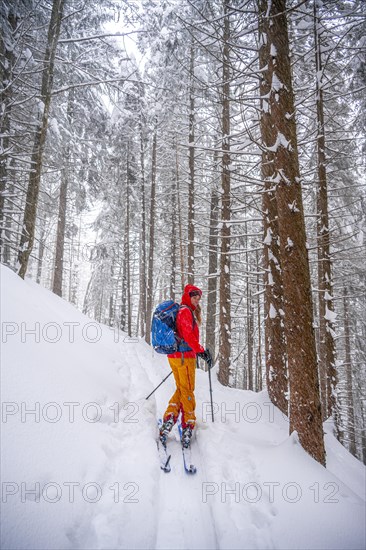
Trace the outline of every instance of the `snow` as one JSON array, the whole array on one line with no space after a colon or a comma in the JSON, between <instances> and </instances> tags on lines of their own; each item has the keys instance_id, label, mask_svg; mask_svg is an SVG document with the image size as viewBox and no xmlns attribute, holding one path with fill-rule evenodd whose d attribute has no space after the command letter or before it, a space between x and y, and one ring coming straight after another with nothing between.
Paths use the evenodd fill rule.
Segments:
<instances>
[{"instance_id":1,"label":"snow","mask_svg":"<svg viewBox=\"0 0 366 550\"><path fill-rule=\"evenodd\" d=\"M270 304L269 317L272 319L276 317L277 315L277 311L275 307L274 307L272 303Z\"/></svg>"},{"instance_id":2,"label":"snow","mask_svg":"<svg viewBox=\"0 0 366 550\"><path fill-rule=\"evenodd\" d=\"M284 87L283 83L282 83L276 73L273 73L272 80L272 87L271 85L272 90L276 91L276 92L280 90Z\"/></svg>"},{"instance_id":3,"label":"snow","mask_svg":"<svg viewBox=\"0 0 366 550\"><path fill-rule=\"evenodd\" d=\"M277 152L278 148L282 146L286 149L292 150L291 144L290 143L285 137L282 133L278 132L275 144L273 146L267 147L267 150L273 152Z\"/></svg>"},{"instance_id":4,"label":"snow","mask_svg":"<svg viewBox=\"0 0 366 550\"><path fill-rule=\"evenodd\" d=\"M191 447L198 473L194 476L185 475L176 429L169 440L172 470L168 475L160 471L156 442L156 419L161 416L174 389L172 376L146 401L146 397L169 372L166 357L154 355L146 343L94 322L63 300L29 280L23 281L7 268L1 267L2 363L2 517L1 547L9 549L134 548L264 549L269 548L318 549L365 548L365 467L340 445L325 423L328 467L324 469L301 448L296 433L288 436L288 420L271 404L267 392L256 393L222 387L216 379L216 366L212 374L215 421L212 425L207 372L196 370L197 436Z\"/></svg>"},{"instance_id":5,"label":"snow","mask_svg":"<svg viewBox=\"0 0 366 550\"><path fill-rule=\"evenodd\" d=\"M296 204L296 200L292 201L294 202L288 204L288 206L291 211L295 213L300 212L300 211Z\"/></svg>"},{"instance_id":6,"label":"snow","mask_svg":"<svg viewBox=\"0 0 366 550\"><path fill-rule=\"evenodd\" d=\"M265 238L263 242L266 245L270 246L272 242L272 232L270 228L267 228L267 230Z\"/></svg>"},{"instance_id":7,"label":"snow","mask_svg":"<svg viewBox=\"0 0 366 550\"><path fill-rule=\"evenodd\" d=\"M286 249L289 250L293 248L294 244L290 237L287 237L287 242Z\"/></svg>"},{"instance_id":8,"label":"snow","mask_svg":"<svg viewBox=\"0 0 366 550\"><path fill-rule=\"evenodd\" d=\"M327 301L331 301L332 299L332 298L328 292L329 291L325 291L324 296L324 300Z\"/></svg>"},{"instance_id":9,"label":"snow","mask_svg":"<svg viewBox=\"0 0 366 550\"><path fill-rule=\"evenodd\" d=\"M326 311L324 317L327 320L332 323L334 323L336 319L337 315L335 312L329 309L327 303L326 306Z\"/></svg>"}]
</instances>

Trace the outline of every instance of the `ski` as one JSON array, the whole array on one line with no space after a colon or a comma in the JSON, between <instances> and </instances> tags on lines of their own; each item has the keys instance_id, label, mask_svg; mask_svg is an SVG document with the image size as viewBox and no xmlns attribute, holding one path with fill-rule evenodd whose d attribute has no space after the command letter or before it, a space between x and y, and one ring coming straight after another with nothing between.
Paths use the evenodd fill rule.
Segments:
<instances>
[{"instance_id":1,"label":"ski","mask_svg":"<svg viewBox=\"0 0 366 550\"><path fill-rule=\"evenodd\" d=\"M158 447L160 462L160 467L164 472L169 473L171 470L170 462L171 456L172 455L168 454L167 447L163 445L159 440L158 442Z\"/></svg>"},{"instance_id":2,"label":"ski","mask_svg":"<svg viewBox=\"0 0 366 550\"><path fill-rule=\"evenodd\" d=\"M169 473L171 470L170 462L171 456L168 452L166 443L165 446L160 440L160 439L158 434L157 445L159 454L160 462L160 467L164 472ZM159 431L162 424L162 420L160 418L158 421L158 425Z\"/></svg>"},{"instance_id":3,"label":"ski","mask_svg":"<svg viewBox=\"0 0 366 550\"><path fill-rule=\"evenodd\" d=\"M185 472L188 474L194 474L197 472L197 468L192 464L191 454L191 450L190 446L187 448L181 446L182 450L182 453ZM178 426L180 437L181 439L182 437L182 428L180 423Z\"/></svg>"}]
</instances>

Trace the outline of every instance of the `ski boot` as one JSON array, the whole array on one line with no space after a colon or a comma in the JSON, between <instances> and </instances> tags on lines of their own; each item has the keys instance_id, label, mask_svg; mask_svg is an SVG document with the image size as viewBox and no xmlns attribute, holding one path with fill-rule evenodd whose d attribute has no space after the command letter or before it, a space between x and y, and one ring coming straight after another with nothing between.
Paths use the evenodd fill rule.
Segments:
<instances>
[{"instance_id":1,"label":"ski boot","mask_svg":"<svg viewBox=\"0 0 366 550\"><path fill-rule=\"evenodd\" d=\"M160 441L165 448L166 446L167 438L175 423L174 419L174 415L170 415L163 423L160 429L159 436Z\"/></svg>"},{"instance_id":2,"label":"ski boot","mask_svg":"<svg viewBox=\"0 0 366 550\"><path fill-rule=\"evenodd\" d=\"M187 425L182 431L182 438L181 436L182 447L185 449L189 449L193 431L192 427L189 425Z\"/></svg>"}]
</instances>

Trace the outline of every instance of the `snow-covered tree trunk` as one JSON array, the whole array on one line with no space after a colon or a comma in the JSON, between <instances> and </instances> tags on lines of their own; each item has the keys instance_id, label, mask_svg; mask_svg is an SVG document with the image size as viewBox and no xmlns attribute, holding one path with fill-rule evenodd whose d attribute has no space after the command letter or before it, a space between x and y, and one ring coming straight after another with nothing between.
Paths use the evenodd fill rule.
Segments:
<instances>
[{"instance_id":1,"label":"snow-covered tree trunk","mask_svg":"<svg viewBox=\"0 0 366 550\"><path fill-rule=\"evenodd\" d=\"M188 284L194 284L194 259L195 249L194 245L195 231L194 225L195 177L195 146L194 142L195 138L195 107L194 84L194 61L195 53L193 44L191 44L190 53L190 72L189 105L189 176L188 199Z\"/></svg>"},{"instance_id":2,"label":"snow-covered tree trunk","mask_svg":"<svg viewBox=\"0 0 366 550\"><path fill-rule=\"evenodd\" d=\"M261 293L260 281L261 283L260 271L259 258L258 251L256 251L256 259L257 281L256 291L257 295L257 319L258 341L258 346L256 356L256 392L262 391L262 326L261 305L261 301L260 297Z\"/></svg>"},{"instance_id":3,"label":"snow-covered tree trunk","mask_svg":"<svg viewBox=\"0 0 366 550\"><path fill-rule=\"evenodd\" d=\"M333 320L334 316L332 302L332 269L330 253L330 239L328 209L328 192L327 187L325 126L324 121L323 82L323 69L321 49L321 41L320 22L317 12L317 2L314 0L314 29L316 72L316 99L317 121L317 202L318 274L319 310L319 368L321 395L324 419L333 414L336 427L338 415L335 394L337 375L335 365L335 346L333 336Z\"/></svg>"},{"instance_id":4,"label":"snow-covered tree trunk","mask_svg":"<svg viewBox=\"0 0 366 550\"><path fill-rule=\"evenodd\" d=\"M144 337L146 332L146 210L145 187L145 157L144 134L144 129L142 113L140 113L139 122L140 157L140 196L141 218L140 241L140 255L139 278L139 288L140 292L139 301L139 310L140 332L141 336Z\"/></svg>"},{"instance_id":5,"label":"snow-covered tree trunk","mask_svg":"<svg viewBox=\"0 0 366 550\"><path fill-rule=\"evenodd\" d=\"M347 288L344 288L343 293L344 330L345 354L345 358L344 367L346 375L346 392L347 414L347 432L348 438L349 450L355 457L356 453L355 420L353 388L352 365L351 346L349 313Z\"/></svg>"},{"instance_id":6,"label":"snow-covered tree trunk","mask_svg":"<svg viewBox=\"0 0 366 550\"><path fill-rule=\"evenodd\" d=\"M10 6L3 5L4 12L0 12L2 31L0 34L0 70L1 92L0 97L1 101L0 120L0 258L6 265L8 262L9 252L7 251L8 245L3 239L5 228L4 226L6 217L4 212L5 204L5 195L7 187L9 174L8 175L9 154L11 119L12 74L12 70L15 63L14 44L16 38L14 34L18 25L19 19L17 12L17 6ZM5 29L7 26L10 36L5 39Z\"/></svg>"},{"instance_id":7,"label":"snow-covered tree trunk","mask_svg":"<svg viewBox=\"0 0 366 550\"><path fill-rule=\"evenodd\" d=\"M53 76L56 50L60 32L65 0L53 0L51 16L49 25L46 50L44 59L41 90L39 107L40 113L39 121L35 130L35 134L31 160L31 170L29 178L23 222L22 231L18 253L18 260L19 268L18 273L20 277L24 278L27 270L29 258L33 248L35 233L38 200L44 149L47 131L53 81Z\"/></svg>"},{"instance_id":8,"label":"snow-covered tree trunk","mask_svg":"<svg viewBox=\"0 0 366 550\"><path fill-rule=\"evenodd\" d=\"M130 149L127 145L127 151L126 182L126 207L125 230L124 259L126 266L126 287L127 309L127 332L130 337L132 333L132 319L131 296L131 268L130 245L131 210L130 199L134 181L134 176L132 172L131 164L129 156L130 154Z\"/></svg>"},{"instance_id":9,"label":"snow-covered tree trunk","mask_svg":"<svg viewBox=\"0 0 366 550\"><path fill-rule=\"evenodd\" d=\"M217 297L217 282L218 278L217 274L218 262L218 222L219 200L219 195L214 181L211 192L210 205L210 228L209 239L208 262L208 286L207 297L206 320L206 329L205 344L210 350L213 356L216 357L216 333L215 335L216 325ZM217 153L215 153L214 164L216 168L217 158Z\"/></svg>"},{"instance_id":10,"label":"snow-covered tree trunk","mask_svg":"<svg viewBox=\"0 0 366 550\"><path fill-rule=\"evenodd\" d=\"M278 213L278 225L284 300L284 322L287 351L290 400L289 407L290 433L297 431L300 442L305 450L319 462L325 466L325 455L315 339L313 325L313 310L309 264L308 258L298 156L294 101L292 83L286 10L286 0L261 0L259 17L262 31L262 40L267 41L269 51L267 67L262 68L263 74L270 84L268 123L272 124L277 132L275 142L266 145L275 152L273 181L276 185L276 198Z\"/></svg>"},{"instance_id":11,"label":"snow-covered tree trunk","mask_svg":"<svg viewBox=\"0 0 366 550\"><path fill-rule=\"evenodd\" d=\"M37 269L36 282L39 284L41 280L43 264L44 253L45 249L45 237L46 233L45 228L46 227L42 226L40 235L39 240L38 252L37 265Z\"/></svg>"},{"instance_id":12,"label":"snow-covered tree trunk","mask_svg":"<svg viewBox=\"0 0 366 550\"><path fill-rule=\"evenodd\" d=\"M177 253L177 237L176 233L177 225L176 219L177 207L177 186L176 175L173 170L172 176L171 195L171 226L170 249L170 263L171 267L170 284L170 298L175 300L176 290L176 275L177 267L176 269Z\"/></svg>"},{"instance_id":13,"label":"snow-covered tree trunk","mask_svg":"<svg viewBox=\"0 0 366 550\"><path fill-rule=\"evenodd\" d=\"M53 284L52 291L62 298L63 276L64 250L65 234L66 220L67 200L68 178L68 161L67 157L64 157L64 161L65 165L62 170L61 179L59 199L59 207L57 228L55 261L54 270Z\"/></svg>"},{"instance_id":14,"label":"snow-covered tree trunk","mask_svg":"<svg viewBox=\"0 0 366 550\"><path fill-rule=\"evenodd\" d=\"M266 32L268 21L261 17L259 23L259 63L261 72L260 83L261 110L260 121L262 144L261 172L264 185L262 200L264 240L264 280L265 352L266 376L267 389L271 400L284 414L288 415L288 402L286 397L288 388L286 356L286 345L283 320L284 310L283 284L282 277L276 189L275 152L272 147L277 138L277 127L273 124L270 103L270 96L272 87L273 65L269 42Z\"/></svg>"},{"instance_id":15,"label":"snow-covered tree trunk","mask_svg":"<svg viewBox=\"0 0 366 550\"><path fill-rule=\"evenodd\" d=\"M183 238L182 215L181 204L180 181L179 170L178 153L178 149L176 144L175 147L176 156L175 154L176 170L176 179L177 201L177 221L178 225L179 247L180 268L181 276L181 289L183 293L185 283L185 258Z\"/></svg>"},{"instance_id":16,"label":"snow-covered tree trunk","mask_svg":"<svg viewBox=\"0 0 366 550\"><path fill-rule=\"evenodd\" d=\"M248 288L247 299L247 357L248 386L248 390L254 391L253 359L254 341L254 305L252 296L252 292L250 288ZM247 277L248 283L249 287L249 277Z\"/></svg>"},{"instance_id":17,"label":"snow-covered tree trunk","mask_svg":"<svg viewBox=\"0 0 366 550\"><path fill-rule=\"evenodd\" d=\"M220 324L219 341L219 365L218 378L221 383L226 386L230 384L231 366L231 303L230 280L230 245L231 229L230 225L231 213L230 168L230 58L230 24L229 19L230 5L228 0L223 0L224 19L223 22L223 41L222 100L222 159L221 192L221 230L220 234L221 240L220 271L220 303L219 320Z\"/></svg>"},{"instance_id":18,"label":"snow-covered tree trunk","mask_svg":"<svg viewBox=\"0 0 366 550\"><path fill-rule=\"evenodd\" d=\"M151 181L150 210L150 225L149 248L147 284L146 324L146 333L145 338L147 343L151 344L151 325L153 301L154 262L155 225L155 214L156 202L155 198L156 194L156 169L157 147L157 123L155 123L152 146L152 158Z\"/></svg>"},{"instance_id":19,"label":"snow-covered tree trunk","mask_svg":"<svg viewBox=\"0 0 366 550\"><path fill-rule=\"evenodd\" d=\"M69 178L70 152L70 146L67 142L63 149L63 165L61 173L61 179L59 199L59 207L57 229L56 248L53 283L53 292L62 298L63 276L64 252L65 235L67 206L67 198ZM70 129L72 125L73 110L74 92L72 88L69 92L67 108L67 117Z\"/></svg>"}]
</instances>

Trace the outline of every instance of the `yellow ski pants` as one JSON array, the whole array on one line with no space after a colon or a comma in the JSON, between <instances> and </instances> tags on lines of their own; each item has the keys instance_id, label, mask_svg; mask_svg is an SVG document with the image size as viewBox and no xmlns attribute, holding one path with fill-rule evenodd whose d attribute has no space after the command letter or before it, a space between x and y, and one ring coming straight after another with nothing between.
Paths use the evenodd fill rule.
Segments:
<instances>
[{"instance_id":1,"label":"yellow ski pants","mask_svg":"<svg viewBox=\"0 0 366 550\"><path fill-rule=\"evenodd\" d=\"M196 405L194 393L195 385L195 380L196 358L183 358L168 358L176 383L176 390L169 402L168 407L164 415L164 422L172 413L174 417L174 422L176 422L181 411L182 413L182 427L184 428L189 424L193 430L196 421L195 410Z\"/></svg>"}]
</instances>

